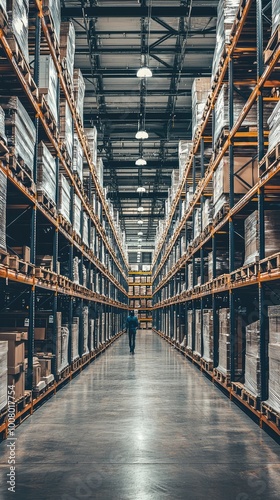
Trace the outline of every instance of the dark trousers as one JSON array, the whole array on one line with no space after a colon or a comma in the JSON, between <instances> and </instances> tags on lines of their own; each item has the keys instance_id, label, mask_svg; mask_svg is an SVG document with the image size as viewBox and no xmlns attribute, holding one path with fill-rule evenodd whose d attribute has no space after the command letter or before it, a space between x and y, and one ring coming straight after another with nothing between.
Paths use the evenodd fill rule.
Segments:
<instances>
[{"instance_id":1,"label":"dark trousers","mask_svg":"<svg viewBox=\"0 0 280 500\"><path fill-rule=\"evenodd\" d=\"M135 342L136 332L134 331L130 331L130 330L128 331L129 337L129 342L130 352L134 352L135 346Z\"/></svg>"}]
</instances>

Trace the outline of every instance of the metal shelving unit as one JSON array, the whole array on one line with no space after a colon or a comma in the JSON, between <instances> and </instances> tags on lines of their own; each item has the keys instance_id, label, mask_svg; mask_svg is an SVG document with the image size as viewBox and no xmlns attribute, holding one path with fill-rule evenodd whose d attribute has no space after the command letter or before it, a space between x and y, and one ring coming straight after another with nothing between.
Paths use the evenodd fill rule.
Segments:
<instances>
[{"instance_id":1,"label":"metal shelving unit","mask_svg":"<svg viewBox=\"0 0 280 500\"><path fill-rule=\"evenodd\" d=\"M152 291L151 272L137 271L129 271L128 283L129 285L129 292L128 296L129 300L129 307L137 311L139 324L141 329L152 328Z\"/></svg>"}]
</instances>

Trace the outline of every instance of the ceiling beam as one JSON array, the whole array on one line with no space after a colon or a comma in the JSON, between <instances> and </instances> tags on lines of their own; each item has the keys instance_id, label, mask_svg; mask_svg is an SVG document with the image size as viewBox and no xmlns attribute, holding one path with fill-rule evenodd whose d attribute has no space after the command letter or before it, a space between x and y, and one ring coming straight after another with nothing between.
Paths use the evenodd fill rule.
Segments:
<instances>
[{"instance_id":1,"label":"ceiling beam","mask_svg":"<svg viewBox=\"0 0 280 500\"><path fill-rule=\"evenodd\" d=\"M128 96L126 95L132 96L139 97L139 90L122 89L118 90L104 90L103 88L102 93L105 97L124 96ZM170 94L169 89L147 89L147 96L169 96ZM191 96L191 89L183 89L178 91L178 96ZM85 98L96 97L96 93L91 90L85 90ZM101 95L101 91L99 91L99 95Z\"/></svg>"},{"instance_id":2,"label":"ceiling beam","mask_svg":"<svg viewBox=\"0 0 280 500\"><path fill-rule=\"evenodd\" d=\"M149 169L166 168L174 169L172 168L178 168L178 160L170 160L166 159L164 164L162 160L158 160L150 159L152 160L147 159L147 165L143 167L142 166L143 170ZM137 171L137 167L134 160L127 160L121 161L113 160L108 163L110 164L108 164L105 159L104 164L104 169L136 169Z\"/></svg>"},{"instance_id":3,"label":"ceiling beam","mask_svg":"<svg viewBox=\"0 0 280 500\"><path fill-rule=\"evenodd\" d=\"M111 199L109 200L114 200L118 198L122 200L126 200L134 199L138 200L140 199L140 195L136 191L134 192L125 192L119 191L119 193L113 192L107 192L107 198ZM149 192L141 193L141 198L142 200L155 199L153 198L160 199L165 199L169 196L167 191L159 191L157 192Z\"/></svg>"},{"instance_id":4,"label":"ceiling beam","mask_svg":"<svg viewBox=\"0 0 280 500\"><path fill-rule=\"evenodd\" d=\"M120 112L104 112L93 111L89 113L84 112L84 121L87 122L91 120L96 121L101 118L103 123L104 122L108 121L112 123L119 122L123 124L127 124L130 122L136 123L139 118L139 114L134 111L130 111L128 107L127 109ZM147 111L145 117L145 122L153 122L158 121L162 122L169 119L169 114L166 112L151 112ZM174 121L185 122L191 120L192 117L190 112L181 112L179 111L175 113Z\"/></svg>"},{"instance_id":5,"label":"ceiling beam","mask_svg":"<svg viewBox=\"0 0 280 500\"><path fill-rule=\"evenodd\" d=\"M149 7L132 7L128 6L124 7L104 7L95 6L91 7L61 7L61 15L62 19L90 17L88 18L138 18L138 19L149 16ZM179 7L152 7L152 17L170 18L187 16L188 11L187 7L183 6ZM192 8L192 17L195 18L217 18L217 8L212 6L209 3L209 6L202 5L202 6L197 5Z\"/></svg>"},{"instance_id":6,"label":"ceiling beam","mask_svg":"<svg viewBox=\"0 0 280 500\"><path fill-rule=\"evenodd\" d=\"M138 46L134 47L98 47L91 53L94 54L139 54L139 47ZM213 55L214 49L214 43L212 47L189 47L186 51L186 53L199 54L206 54ZM156 47L149 50L149 54L175 54L177 49L174 47ZM79 55L83 55L88 54L88 47L76 47L75 54Z\"/></svg>"},{"instance_id":7,"label":"ceiling beam","mask_svg":"<svg viewBox=\"0 0 280 500\"><path fill-rule=\"evenodd\" d=\"M127 78L131 78L135 79L136 73L136 68L95 68L94 74L89 67L83 67L79 66L83 74L84 78L89 78L96 77L100 75L104 78L119 78L123 79ZM197 67L192 67L188 66L182 69L181 74L180 73L181 78L193 78L205 76L211 76L212 71L211 66L203 67L200 65ZM173 74L173 68L159 67L161 68L152 68L153 74L153 78L170 78Z\"/></svg>"}]
</instances>

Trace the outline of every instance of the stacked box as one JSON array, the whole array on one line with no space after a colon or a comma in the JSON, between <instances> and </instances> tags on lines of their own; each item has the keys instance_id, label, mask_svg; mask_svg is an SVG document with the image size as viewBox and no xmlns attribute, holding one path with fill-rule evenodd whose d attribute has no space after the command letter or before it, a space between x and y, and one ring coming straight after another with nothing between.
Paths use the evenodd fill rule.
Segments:
<instances>
[{"instance_id":1,"label":"stacked box","mask_svg":"<svg viewBox=\"0 0 280 500\"><path fill-rule=\"evenodd\" d=\"M56 123L58 123L58 109L57 105L58 93L58 85L59 81L53 59L51 55L40 55L39 69L39 91L44 94L46 102L48 103L51 112L54 118Z\"/></svg>"},{"instance_id":2,"label":"stacked box","mask_svg":"<svg viewBox=\"0 0 280 500\"><path fill-rule=\"evenodd\" d=\"M225 251L218 249L216 251L216 277L229 273L229 255L228 251ZM208 279L210 282L213 278L213 252L209 252L208 257ZM242 252L235 251L235 270L242 266L242 257L243 259Z\"/></svg>"},{"instance_id":3,"label":"stacked box","mask_svg":"<svg viewBox=\"0 0 280 500\"><path fill-rule=\"evenodd\" d=\"M72 327L71 336L71 361L73 361L79 358L79 317L73 317Z\"/></svg>"},{"instance_id":4,"label":"stacked box","mask_svg":"<svg viewBox=\"0 0 280 500\"><path fill-rule=\"evenodd\" d=\"M79 265L80 261L78 257L76 255L73 260L73 282L77 284L81 283L80 282Z\"/></svg>"},{"instance_id":5,"label":"stacked box","mask_svg":"<svg viewBox=\"0 0 280 500\"><path fill-rule=\"evenodd\" d=\"M4 140L5 143L7 143L7 138L5 132L5 113L1 106L0 107L0 138Z\"/></svg>"},{"instance_id":6,"label":"stacked box","mask_svg":"<svg viewBox=\"0 0 280 500\"><path fill-rule=\"evenodd\" d=\"M74 134L74 138L73 159L73 171L76 172L82 183L83 181L83 149L80 142L77 134Z\"/></svg>"},{"instance_id":7,"label":"stacked box","mask_svg":"<svg viewBox=\"0 0 280 500\"><path fill-rule=\"evenodd\" d=\"M5 250L6 250L6 218L7 196L7 177L4 172L3 173L1 169L0 174L0 247Z\"/></svg>"},{"instance_id":8,"label":"stacked box","mask_svg":"<svg viewBox=\"0 0 280 500\"><path fill-rule=\"evenodd\" d=\"M203 113L205 106L211 86L211 80L208 76L203 78L195 78L192 85L192 138L194 138L196 130L201 123L202 119Z\"/></svg>"},{"instance_id":9,"label":"stacked box","mask_svg":"<svg viewBox=\"0 0 280 500\"><path fill-rule=\"evenodd\" d=\"M194 241L201 233L201 210L200 208L196 208L194 211Z\"/></svg>"},{"instance_id":10,"label":"stacked box","mask_svg":"<svg viewBox=\"0 0 280 500\"><path fill-rule=\"evenodd\" d=\"M202 231L213 222L213 208L212 199L208 198L207 198L204 202L202 210Z\"/></svg>"},{"instance_id":11,"label":"stacked box","mask_svg":"<svg viewBox=\"0 0 280 500\"><path fill-rule=\"evenodd\" d=\"M0 411L5 407L7 406L7 396L8 376L8 360L7 356L8 350L8 341L0 341Z\"/></svg>"},{"instance_id":12,"label":"stacked box","mask_svg":"<svg viewBox=\"0 0 280 500\"><path fill-rule=\"evenodd\" d=\"M54 158L44 143L41 141L38 146L37 176L37 190L42 190L47 197L56 204L56 162Z\"/></svg>"},{"instance_id":13,"label":"stacked box","mask_svg":"<svg viewBox=\"0 0 280 500\"><path fill-rule=\"evenodd\" d=\"M208 362L214 361L213 360L213 310L209 309L204 309L203 312L203 359Z\"/></svg>"},{"instance_id":14,"label":"stacked box","mask_svg":"<svg viewBox=\"0 0 280 500\"><path fill-rule=\"evenodd\" d=\"M59 203L58 210L61 215L70 223L71 205L71 188L66 178L63 174L59 174Z\"/></svg>"},{"instance_id":15,"label":"stacked box","mask_svg":"<svg viewBox=\"0 0 280 500\"><path fill-rule=\"evenodd\" d=\"M83 211L83 242L88 248L89 246L89 217L85 211Z\"/></svg>"},{"instance_id":16,"label":"stacked box","mask_svg":"<svg viewBox=\"0 0 280 500\"><path fill-rule=\"evenodd\" d=\"M279 252L280 236L280 218L279 216L280 212L276 210L265 210L264 216L265 234L265 258ZM244 265L248 264L257 260L259 256L258 245L258 236L259 232L258 227L258 212L256 209L250 216L245 219L244 223L245 255Z\"/></svg>"},{"instance_id":17,"label":"stacked box","mask_svg":"<svg viewBox=\"0 0 280 500\"><path fill-rule=\"evenodd\" d=\"M269 376L268 383L269 397L268 402L276 411L280 412L280 305L274 306L268 306L269 328L269 342L268 346L269 366Z\"/></svg>"},{"instance_id":18,"label":"stacked box","mask_svg":"<svg viewBox=\"0 0 280 500\"><path fill-rule=\"evenodd\" d=\"M82 354L87 354L89 351L88 341L89 333L89 329L88 310L88 306L84 306L83 309L82 313L83 315L83 343Z\"/></svg>"},{"instance_id":19,"label":"stacked box","mask_svg":"<svg viewBox=\"0 0 280 500\"><path fill-rule=\"evenodd\" d=\"M213 81L217 72L219 66L220 60L224 50L224 46L230 42L230 34L232 27L234 21L238 10L239 4L239 0L220 0L217 9L216 41L216 44L213 58L212 69L212 81Z\"/></svg>"},{"instance_id":20,"label":"stacked box","mask_svg":"<svg viewBox=\"0 0 280 500\"><path fill-rule=\"evenodd\" d=\"M180 178L182 177L185 170L186 164L188 160L190 153L191 150L193 146L193 142L191 141L180 140L178 146L179 169L180 174Z\"/></svg>"},{"instance_id":21,"label":"stacked box","mask_svg":"<svg viewBox=\"0 0 280 500\"><path fill-rule=\"evenodd\" d=\"M195 312L195 341L194 352L199 355L201 356L201 311L200 309L196 309Z\"/></svg>"},{"instance_id":22,"label":"stacked box","mask_svg":"<svg viewBox=\"0 0 280 500\"><path fill-rule=\"evenodd\" d=\"M7 10L9 26L20 48L27 63L29 62L28 37L28 26L29 4L28 0L7 0Z\"/></svg>"},{"instance_id":23,"label":"stacked box","mask_svg":"<svg viewBox=\"0 0 280 500\"><path fill-rule=\"evenodd\" d=\"M62 61L62 64L65 64L71 80L73 82L74 63L75 49L75 31L74 26L72 22L62 22L60 26L60 53Z\"/></svg>"},{"instance_id":24,"label":"stacked box","mask_svg":"<svg viewBox=\"0 0 280 500\"><path fill-rule=\"evenodd\" d=\"M61 330L61 370L62 370L67 367L69 363L68 359L68 355L69 335L69 330L68 325L62 325Z\"/></svg>"},{"instance_id":25,"label":"stacked box","mask_svg":"<svg viewBox=\"0 0 280 500\"><path fill-rule=\"evenodd\" d=\"M87 287L87 270L85 265L83 265L82 272L83 276L83 280L82 283L84 287Z\"/></svg>"},{"instance_id":26,"label":"stacked box","mask_svg":"<svg viewBox=\"0 0 280 500\"><path fill-rule=\"evenodd\" d=\"M57 41L59 41L60 37L61 14L61 4L60 0L42 0L42 3L44 10L49 12L53 23L54 30L56 37Z\"/></svg>"},{"instance_id":27,"label":"stacked box","mask_svg":"<svg viewBox=\"0 0 280 500\"><path fill-rule=\"evenodd\" d=\"M280 24L280 7L279 0L272 0L272 35L274 32Z\"/></svg>"},{"instance_id":28,"label":"stacked box","mask_svg":"<svg viewBox=\"0 0 280 500\"><path fill-rule=\"evenodd\" d=\"M25 347L24 340L27 340L27 332L23 333L18 331L9 331L5 332L0 332L0 341L7 341L8 353L6 366L7 370L6 375L8 374L8 385L15 385L15 400L19 399L24 396L25 386L24 357L25 359ZM5 345L2 350L4 351L6 350ZM3 379L6 379L5 375L3 375ZM3 357L5 355L3 351ZM7 391L7 385L6 388Z\"/></svg>"},{"instance_id":29,"label":"stacked box","mask_svg":"<svg viewBox=\"0 0 280 500\"><path fill-rule=\"evenodd\" d=\"M82 73L80 69L74 69L73 79L74 89L74 96L76 104L76 107L77 111L83 125L83 111L84 107L85 87L85 82Z\"/></svg>"},{"instance_id":30,"label":"stacked box","mask_svg":"<svg viewBox=\"0 0 280 500\"><path fill-rule=\"evenodd\" d=\"M86 129L84 130L87 138L88 143L92 161L95 166L97 163L97 131L96 127L91 127L93 128Z\"/></svg>"},{"instance_id":31,"label":"stacked box","mask_svg":"<svg viewBox=\"0 0 280 500\"><path fill-rule=\"evenodd\" d=\"M103 181L104 169L103 162L102 158L97 158L96 169L96 171L100 186L103 187Z\"/></svg>"},{"instance_id":32,"label":"stacked box","mask_svg":"<svg viewBox=\"0 0 280 500\"><path fill-rule=\"evenodd\" d=\"M74 194L74 198L73 215L73 229L77 235L81 237L81 219L82 211L81 200L78 195Z\"/></svg>"},{"instance_id":33,"label":"stacked box","mask_svg":"<svg viewBox=\"0 0 280 500\"><path fill-rule=\"evenodd\" d=\"M224 308L219 310L219 364L218 369L227 375L230 375L231 363L230 340L230 313L228 308ZM243 319L242 314L238 314L236 311L235 322L234 351L234 371L236 376L240 376L243 371L243 359L242 355L243 349L243 336L242 332L243 324Z\"/></svg>"},{"instance_id":34,"label":"stacked box","mask_svg":"<svg viewBox=\"0 0 280 500\"><path fill-rule=\"evenodd\" d=\"M192 310L188 310L187 313L188 330L187 339L187 347L190 349L192 349L192 338L193 320L193 312Z\"/></svg>"},{"instance_id":35,"label":"stacked box","mask_svg":"<svg viewBox=\"0 0 280 500\"><path fill-rule=\"evenodd\" d=\"M260 356L260 322L256 321L246 327L246 342L245 365L245 380L244 387L251 393L255 396L260 396L261 386Z\"/></svg>"},{"instance_id":36,"label":"stacked box","mask_svg":"<svg viewBox=\"0 0 280 500\"><path fill-rule=\"evenodd\" d=\"M15 149L15 156L19 157L23 160L25 165L29 170L32 176L33 176L35 146L36 138L36 130L32 120L24 107L18 98L13 96L12 97L0 96L0 104L5 112L5 122L8 145Z\"/></svg>"},{"instance_id":37,"label":"stacked box","mask_svg":"<svg viewBox=\"0 0 280 500\"><path fill-rule=\"evenodd\" d=\"M60 136L64 143L68 154L71 161L72 161L73 149L73 120L71 112L68 104L66 99L62 99L60 103Z\"/></svg>"},{"instance_id":38,"label":"stacked box","mask_svg":"<svg viewBox=\"0 0 280 500\"><path fill-rule=\"evenodd\" d=\"M227 129L229 128L229 114L228 85L224 84L221 89L216 102L214 110L215 116L214 145L216 144L221 132L224 128ZM241 112L247 99L244 99L235 89L234 93L234 113L233 122L235 123ZM257 107L256 102L251 108L242 123L242 126L251 127L257 127ZM243 86L241 90L243 94L247 91ZM251 92L251 89L248 88L248 96Z\"/></svg>"},{"instance_id":39,"label":"stacked box","mask_svg":"<svg viewBox=\"0 0 280 500\"><path fill-rule=\"evenodd\" d=\"M235 174L234 179L234 194L237 195L245 193L257 182L258 174L258 167L256 159L254 160L249 157L234 157L234 170ZM224 204L229 202L228 199L230 185L229 178L230 180L229 171L229 157L224 156L215 171L213 177L213 195L214 215L215 217Z\"/></svg>"},{"instance_id":40,"label":"stacked box","mask_svg":"<svg viewBox=\"0 0 280 500\"><path fill-rule=\"evenodd\" d=\"M267 121L269 128L269 140L268 151L272 150L279 142L280 122L280 101L278 101L273 111Z\"/></svg>"}]
</instances>

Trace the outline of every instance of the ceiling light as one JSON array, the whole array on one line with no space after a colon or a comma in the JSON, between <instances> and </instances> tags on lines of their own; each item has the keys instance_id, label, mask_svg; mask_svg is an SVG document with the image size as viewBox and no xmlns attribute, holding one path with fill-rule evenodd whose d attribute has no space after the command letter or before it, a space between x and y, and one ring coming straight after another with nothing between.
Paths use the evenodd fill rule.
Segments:
<instances>
[{"instance_id":1,"label":"ceiling light","mask_svg":"<svg viewBox=\"0 0 280 500\"><path fill-rule=\"evenodd\" d=\"M137 192L140 193L144 193L146 191L145 187L141 186L140 185L137 189Z\"/></svg>"},{"instance_id":2,"label":"ceiling light","mask_svg":"<svg viewBox=\"0 0 280 500\"><path fill-rule=\"evenodd\" d=\"M139 219L138 222L139 225L142 225L144 223L142 219Z\"/></svg>"},{"instance_id":3,"label":"ceiling light","mask_svg":"<svg viewBox=\"0 0 280 500\"><path fill-rule=\"evenodd\" d=\"M139 68L137 72L137 77L140 78L147 78L152 77L152 71L146 66L142 66L144 67Z\"/></svg>"},{"instance_id":4,"label":"ceiling light","mask_svg":"<svg viewBox=\"0 0 280 500\"><path fill-rule=\"evenodd\" d=\"M144 210L145 209L141 206L139 206L137 210L139 211L137 212L143 212Z\"/></svg>"},{"instance_id":5,"label":"ceiling light","mask_svg":"<svg viewBox=\"0 0 280 500\"><path fill-rule=\"evenodd\" d=\"M139 237L138 242L141 242L143 240L140 238Z\"/></svg>"},{"instance_id":6,"label":"ceiling light","mask_svg":"<svg viewBox=\"0 0 280 500\"><path fill-rule=\"evenodd\" d=\"M143 232L141 230L139 233L138 231L138 236L143 236Z\"/></svg>"},{"instance_id":7,"label":"ceiling light","mask_svg":"<svg viewBox=\"0 0 280 500\"><path fill-rule=\"evenodd\" d=\"M147 164L146 160L142 158L140 158L136 160L135 165L138 166L143 166Z\"/></svg>"},{"instance_id":8,"label":"ceiling light","mask_svg":"<svg viewBox=\"0 0 280 500\"><path fill-rule=\"evenodd\" d=\"M138 131L135 136L136 139L147 139L149 137L148 133L144 130L138 130Z\"/></svg>"}]
</instances>

